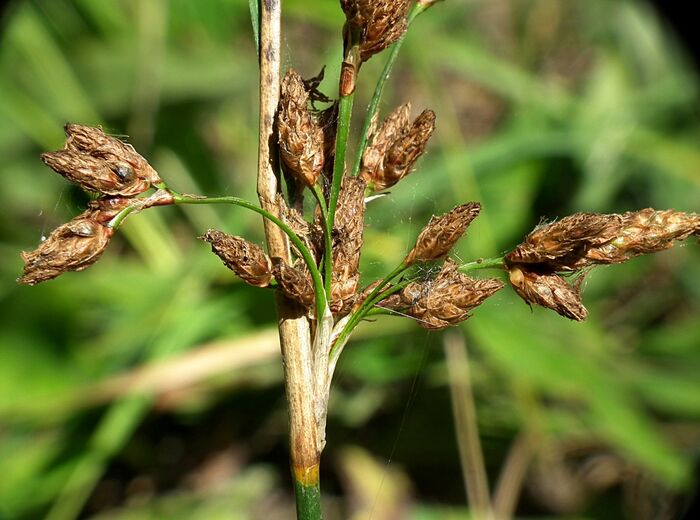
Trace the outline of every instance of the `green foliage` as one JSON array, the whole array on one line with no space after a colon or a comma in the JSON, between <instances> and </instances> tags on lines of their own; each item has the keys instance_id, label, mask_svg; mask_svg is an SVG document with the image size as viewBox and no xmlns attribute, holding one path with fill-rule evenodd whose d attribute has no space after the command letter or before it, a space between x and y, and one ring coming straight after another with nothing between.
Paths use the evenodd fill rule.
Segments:
<instances>
[{"instance_id":1,"label":"green foliage","mask_svg":"<svg viewBox=\"0 0 700 520\"><path fill-rule=\"evenodd\" d=\"M275 459L274 448L285 445L286 426L279 373L257 367L280 362L275 355L217 372L175 392L90 399L107 378L180 357L211 341L245 339L274 326L271 293L243 288L196 237L211 226L261 242L260 218L228 207L187 207L146 212L127 221L97 265L34 288L15 286L21 267L18 251L33 249L41 236L78 213L87 198L40 163L39 151L60 147L64 122L99 124L114 134L125 134L178 191L255 198L257 61L248 5L230 0L175 1L28 0L15 2L7 14L0 49L0 152L3 158L0 285L0 470L0 518L42 517L63 496L53 518L71 518L67 512L100 479L120 485L122 509L112 515L101 511L116 503L94 494L86 512L104 518L218 518L221 510L253 511L277 489L288 489L285 462ZM579 0L565 3L520 1L500 18L475 3L440 2L413 24L389 83L381 114L410 99L415 110L435 109L438 129L420 168L387 196L369 204L363 271L369 279L396 266L429 216L474 199L485 207L456 251L463 261L502 254L540 221L579 211L619 212L648 206L693 211L700 209L700 125L697 118L698 81L652 12L641 2ZM532 310L507 289L479 308L465 325L483 436L503 443L486 457L489 467L498 468L516 431L535 431L552 446L582 438L593 441L666 486L682 490L697 459L700 410L700 324L700 248L690 243L684 247L589 273L583 294L592 316L583 324L570 323L544 309ZM418 482L425 467L422 442L404 430L428 420L438 440L431 450L437 481L459 474L438 334L427 335L412 324L384 316L362 326L341 361L336 395L331 401L330 454L335 434L389 459L396 435L407 437L398 462ZM146 458L129 459L129 450L227 416L235 425L251 419L228 402L246 392L264 427L237 430L227 441L253 462L244 468L231 469L204 491L192 491L178 479L143 497L126 489L130 481L153 468ZM325 89L335 95L342 17L337 2L287 0L284 24L287 61L309 77L327 61ZM460 490L417 504L414 518L447 518L433 502L455 503L454 518L464 518ZM364 65L355 106L365 107L383 60L380 55ZM201 471L214 445L202 431L194 440L198 460L174 472ZM445 400L439 417L421 391ZM385 428L377 443L360 431L370 428ZM174 432L147 426L175 423ZM402 413L414 417L401 431Z\"/></svg>"}]
</instances>

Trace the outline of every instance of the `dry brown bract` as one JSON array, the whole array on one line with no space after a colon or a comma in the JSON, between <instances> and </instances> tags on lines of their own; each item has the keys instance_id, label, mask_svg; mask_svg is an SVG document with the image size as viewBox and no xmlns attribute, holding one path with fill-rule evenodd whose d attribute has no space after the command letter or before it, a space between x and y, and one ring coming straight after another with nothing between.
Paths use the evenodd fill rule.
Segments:
<instances>
[{"instance_id":1,"label":"dry brown bract","mask_svg":"<svg viewBox=\"0 0 700 520\"><path fill-rule=\"evenodd\" d=\"M359 44L361 61L366 61L375 54L382 51L401 37L407 28L407 16L412 0L340 0L341 6L346 16L346 23L344 28L345 42L349 41L349 32L357 32L359 36Z\"/></svg>"},{"instance_id":2,"label":"dry brown bract","mask_svg":"<svg viewBox=\"0 0 700 520\"><path fill-rule=\"evenodd\" d=\"M425 110L409 126L410 103L405 103L392 112L372 137L372 141L363 154L362 166L360 174L368 183L372 189L379 191L389 188L410 173L418 158L424 153L427 143L435 128L435 113L430 110Z\"/></svg>"},{"instance_id":3,"label":"dry brown bract","mask_svg":"<svg viewBox=\"0 0 700 520\"><path fill-rule=\"evenodd\" d=\"M280 147L280 154L284 163L296 180L306 186L312 187L316 182L323 169L324 163L324 134L322 128L317 124L308 107L309 96L305 89L303 80L297 72L290 69L282 80L278 120L278 139Z\"/></svg>"},{"instance_id":4,"label":"dry brown bract","mask_svg":"<svg viewBox=\"0 0 700 520\"><path fill-rule=\"evenodd\" d=\"M406 265L411 265L417 262L427 262L437 260L446 256L454 245L462 236L469 225L480 212L481 206L478 202L471 202L456 207L448 213L437 217L433 216L417 238L416 244L409 253L404 261Z\"/></svg>"},{"instance_id":5,"label":"dry brown bract","mask_svg":"<svg viewBox=\"0 0 700 520\"><path fill-rule=\"evenodd\" d=\"M248 284L259 287L268 287L272 277L272 265L270 259L261 247L240 237L229 235L218 230L210 229L200 239L210 243L213 252L222 260L225 265Z\"/></svg>"},{"instance_id":6,"label":"dry brown bract","mask_svg":"<svg viewBox=\"0 0 700 520\"><path fill-rule=\"evenodd\" d=\"M42 160L59 174L87 190L103 194L129 197L137 195L147 190L154 184L161 182L157 173L142 156L135 151L132 146L106 134L99 128L75 124L67 124L64 129L67 136L64 149L54 152L42 153Z\"/></svg>"},{"instance_id":7,"label":"dry brown bract","mask_svg":"<svg viewBox=\"0 0 700 520\"><path fill-rule=\"evenodd\" d=\"M487 298L502 288L505 284L497 279L473 279L464 274L459 272L457 264L448 259L444 264L438 276L433 280L411 283L403 289L399 299L395 298L382 302L382 306L390 308L405 308L405 312L410 316L416 318L421 327L432 330L439 330L456 324L468 318L469 312L478 306Z\"/></svg>"},{"instance_id":8,"label":"dry brown bract","mask_svg":"<svg viewBox=\"0 0 700 520\"><path fill-rule=\"evenodd\" d=\"M22 284L33 285L52 279L68 271L81 271L96 262L105 250L113 233L112 229L103 224L104 217L99 210L90 209L68 222L55 229L40 245L37 249L31 252L22 252L21 256L25 264L23 274L17 281Z\"/></svg>"}]
</instances>

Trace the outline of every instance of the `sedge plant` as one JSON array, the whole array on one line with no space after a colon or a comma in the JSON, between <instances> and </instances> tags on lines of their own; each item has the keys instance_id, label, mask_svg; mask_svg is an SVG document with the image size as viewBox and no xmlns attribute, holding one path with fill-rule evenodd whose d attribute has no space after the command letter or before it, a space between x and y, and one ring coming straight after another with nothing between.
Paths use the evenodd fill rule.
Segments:
<instances>
[{"instance_id":1,"label":"sedge plant","mask_svg":"<svg viewBox=\"0 0 700 520\"><path fill-rule=\"evenodd\" d=\"M340 0L346 19L342 33L344 49L336 98L319 92L320 76L306 80L293 69L280 74L280 0L251 3L259 37L260 85L258 188L258 203L231 196L208 196L180 193L130 145L104 133L101 128L67 123L64 149L41 155L44 163L70 181L98 195L81 214L53 231L34 251L21 254L26 266L18 282L32 286L71 271L81 271L97 261L126 217L157 206L223 204L258 213L264 219L266 247L215 229L204 230L201 237L230 270L250 285L274 290L289 413L290 457L299 519L321 519L320 460L326 441L326 420L332 379L339 358L358 324L372 315L387 314L412 318L423 328L439 331L468 319L471 311L508 283L527 304L546 307L570 319L582 322L588 314L581 300L581 281L596 265L621 263L638 255L669 249L675 241L700 234L700 215L652 208L620 214L578 213L538 227L502 257L459 263L450 258L451 250L480 212L479 201L467 202L430 219L402 261L383 277L373 281L361 280L361 257L366 203L389 195L386 191L409 175L428 145L436 123L434 113L428 108L412 119L410 102L398 106L380 122L378 111L383 90L409 26L436 0ZM353 111L354 94L363 63L386 50L386 61L367 111ZM346 154L353 114L364 114L354 159ZM472 273L485 268L507 273L505 278L475 278ZM438 265L438 269L422 269L427 265Z\"/></svg>"}]
</instances>

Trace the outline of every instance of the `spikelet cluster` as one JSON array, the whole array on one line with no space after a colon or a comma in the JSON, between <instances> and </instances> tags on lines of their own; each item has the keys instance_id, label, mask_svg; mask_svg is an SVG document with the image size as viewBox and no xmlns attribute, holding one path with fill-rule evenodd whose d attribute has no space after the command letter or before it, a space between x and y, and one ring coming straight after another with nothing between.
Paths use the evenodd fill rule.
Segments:
<instances>
[{"instance_id":1,"label":"spikelet cluster","mask_svg":"<svg viewBox=\"0 0 700 520\"><path fill-rule=\"evenodd\" d=\"M42 161L65 178L92 192L96 192L101 197L90 203L86 211L69 222L58 227L34 251L20 253L25 265L19 283L31 285L52 279L68 271L80 271L95 263L105 250L114 232L108 222L129 205L141 209L145 206L143 200L133 198L161 182L157 173L143 157L136 152L132 146L104 133L101 128L75 124L68 124L64 127L66 138L63 150L41 154ZM162 197L151 200L151 205L172 203L171 197Z\"/></svg>"},{"instance_id":2,"label":"spikelet cluster","mask_svg":"<svg viewBox=\"0 0 700 520\"><path fill-rule=\"evenodd\" d=\"M581 321L587 317L587 311L581 302L580 289L581 276L576 277L576 283L572 285L558 273L576 273L596 265L621 263L639 255L661 251L672 247L675 242L700 233L700 215L672 210L657 211L650 207L642 210L620 214L577 213L550 224L540 226L527 235L522 243L505 256L511 283L516 292L527 302L549 308L573 320Z\"/></svg>"}]
</instances>

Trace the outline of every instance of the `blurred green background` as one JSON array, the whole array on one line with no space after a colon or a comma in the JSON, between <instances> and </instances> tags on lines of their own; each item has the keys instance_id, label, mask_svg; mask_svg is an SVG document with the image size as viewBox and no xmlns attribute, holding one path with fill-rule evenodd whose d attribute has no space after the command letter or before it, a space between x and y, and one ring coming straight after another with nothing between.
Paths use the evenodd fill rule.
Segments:
<instances>
[{"instance_id":1,"label":"blurred green background","mask_svg":"<svg viewBox=\"0 0 700 520\"><path fill-rule=\"evenodd\" d=\"M81 211L88 197L42 165L38 155L62 147L64 122L100 124L113 135L125 135L177 191L255 198L257 64L247 3L242 0L16 0L4 13L0 59L0 154L2 161L0 240L0 518L205 519L291 518L293 506L286 454L286 415L271 293L243 286L196 237L211 226L263 242L259 217L234 208L197 207L153 209L128 220L97 265L30 289L13 283L21 271L20 250L32 250L43 236ZM700 160L697 76L676 40L646 2L624 0L448 0L427 11L411 28L382 104L383 115L402 102L436 110L438 128L416 173L369 207L362 268L367 283L398 263L428 217L468 200L480 200L485 208L455 253L464 261L503 254L539 222L579 211L619 212L651 206L689 211L700 209ZM591 272L583 293L591 317L583 324L572 323L544 309L530 309L507 288L488 301L462 327L458 343L468 352L481 441L490 485L517 502L518 518L605 519L678 518L695 489L694 475L700 449L700 247L691 239L686 246ZM425 332L407 320L383 317L360 328L341 360L332 398L322 478L327 518L420 519L469 518L458 451L467 441L454 427L451 397L465 390L455 379L466 367L446 361L442 334ZM309 78L327 64L324 92L334 95L340 59L342 15L336 0L284 0L284 64ZM362 67L355 115L362 115L383 61L381 54Z\"/></svg>"}]
</instances>

